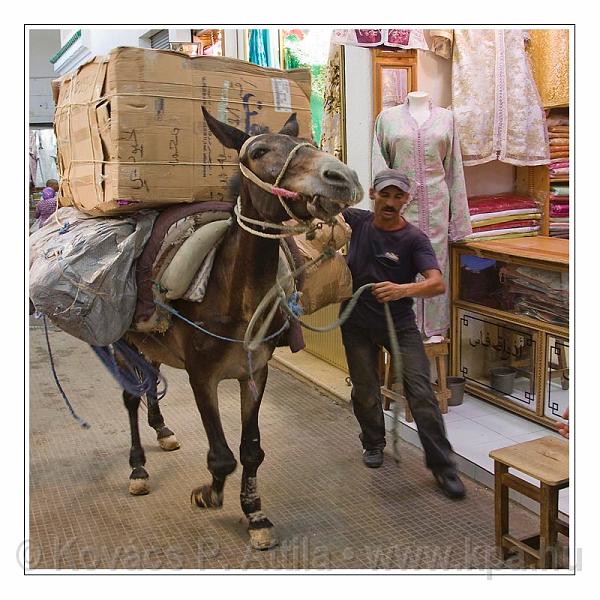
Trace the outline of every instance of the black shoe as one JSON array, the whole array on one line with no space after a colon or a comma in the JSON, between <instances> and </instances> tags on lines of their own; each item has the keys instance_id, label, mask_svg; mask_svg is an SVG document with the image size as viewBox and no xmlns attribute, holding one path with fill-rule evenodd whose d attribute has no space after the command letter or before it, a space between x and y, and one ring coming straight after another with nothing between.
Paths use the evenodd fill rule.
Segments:
<instances>
[{"instance_id":1,"label":"black shoe","mask_svg":"<svg viewBox=\"0 0 600 600\"><path fill-rule=\"evenodd\" d=\"M447 497L454 499L463 499L466 495L466 489L457 472L453 470L449 470L444 472L433 472L434 477L438 485Z\"/></svg>"},{"instance_id":2,"label":"black shoe","mask_svg":"<svg viewBox=\"0 0 600 600\"><path fill-rule=\"evenodd\" d=\"M383 449L363 449L363 461L366 466L370 468L378 468L383 464L384 458Z\"/></svg>"}]
</instances>

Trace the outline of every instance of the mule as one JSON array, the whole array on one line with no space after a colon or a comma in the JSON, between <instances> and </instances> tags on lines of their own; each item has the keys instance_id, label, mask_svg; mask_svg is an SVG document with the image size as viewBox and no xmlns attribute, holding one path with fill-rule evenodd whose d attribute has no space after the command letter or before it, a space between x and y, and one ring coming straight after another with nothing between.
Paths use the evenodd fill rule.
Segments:
<instances>
[{"instance_id":1,"label":"mule","mask_svg":"<svg viewBox=\"0 0 600 600\"><path fill-rule=\"evenodd\" d=\"M273 183L289 191L287 206L300 221L329 220L344 209L359 201L363 193L356 173L334 157L317 149L312 143L298 137L298 124L294 113L279 133L265 133L250 137L244 132L217 120L203 109L209 129L224 146L238 151L242 172L238 202L243 216L264 224L241 225L234 220L218 249L204 299L200 304L177 299L171 304L181 315L220 336L241 340L258 305L275 283L279 257L279 240L261 236L273 231L273 225L291 219L279 198L268 190ZM217 387L221 380L237 379L240 387L242 430L239 454L243 468L240 497L241 507L247 519L251 544L254 548L267 549L277 544L272 524L263 511L257 488L257 471L265 456L260 444L259 411L267 379L268 363L276 346L277 339L262 342L253 353L250 363L242 344L223 341L205 334L179 319L174 318L170 327L160 340L132 331L126 335L127 341L152 362L186 370L209 443L207 463L213 481L192 490L192 502L205 509L216 509L223 505L225 480L237 467L237 461L227 443L220 420ZM130 417L132 439L130 489L133 494L147 493L147 473L137 425L137 412L140 399L124 393L124 398ZM166 428L157 406L152 412L152 423L162 443L174 448L179 445L172 431ZM268 334L276 333L284 323L284 317L278 314L269 327Z\"/></svg>"}]
</instances>

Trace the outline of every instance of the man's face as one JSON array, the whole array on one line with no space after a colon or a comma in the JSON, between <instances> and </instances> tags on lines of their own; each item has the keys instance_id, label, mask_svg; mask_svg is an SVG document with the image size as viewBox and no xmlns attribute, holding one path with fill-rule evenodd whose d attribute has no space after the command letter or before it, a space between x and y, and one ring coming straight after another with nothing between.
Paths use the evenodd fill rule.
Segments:
<instances>
[{"instance_id":1,"label":"man's face","mask_svg":"<svg viewBox=\"0 0 600 600\"><path fill-rule=\"evenodd\" d=\"M402 209L408 204L409 198L409 194L395 186L391 185L377 191L372 187L369 193L370 198L374 201L374 209L375 217L382 222L398 220L402 213Z\"/></svg>"}]
</instances>

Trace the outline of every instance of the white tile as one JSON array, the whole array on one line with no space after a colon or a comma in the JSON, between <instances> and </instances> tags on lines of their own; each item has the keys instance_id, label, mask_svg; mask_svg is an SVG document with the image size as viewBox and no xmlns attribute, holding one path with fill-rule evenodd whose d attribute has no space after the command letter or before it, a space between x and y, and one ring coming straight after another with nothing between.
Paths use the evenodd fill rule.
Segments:
<instances>
[{"instance_id":1,"label":"white tile","mask_svg":"<svg viewBox=\"0 0 600 600\"><path fill-rule=\"evenodd\" d=\"M544 428L533 432L515 435L516 434L509 434L510 439L518 443L523 442L532 441L540 438L549 436L564 439L558 433L553 431L549 429Z\"/></svg>"},{"instance_id":2,"label":"white tile","mask_svg":"<svg viewBox=\"0 0 600 600\"><path fill-rule=\"evenodd\" d=\"M457 407L448 407L448 413L442 415L445 423L454 422L465 420L465 417L454 410Z\"/></svg>"},{"instance_id":3,"label":"white tile","mask_svg":"<svg viewBox=\"0 0 600 600\"><path fill-rule=\"evenodd\" d=\"M539 480L514 468L509 468L509 472L515 475L521 479L534 485L539 488L540 484Z\"/></svg>"},{"instance_id":4,"label":"white tile","mask_svg":"<svg viewBox=\"0 0 600 600\"><path fill-rule=\"evenodd\" d=\"M499 440L493 443L488 442L478 445L468 445L454 447L455 452L456 452L476 465L490 473L494 473L494 461L489 456L489 452L494 449L503 445L506 440Z\"/></svg>"},{"instance_id":5,"label":"white tile","mask_svg":"<svg viewBox=\"0 0 600 600\"><path fill-rule=\"evenodd\" d=\"M451 407L452 411L461 416L468 418L472 418L491 414L498 410L495 406L485 401L471 397L465 397L462 405Z\"/></svg>"},{"instance_id":6,"label":"white tile","mask_svg":"<svg viewBox=\"0 0 600 600\"><path fill-rule=\"evenodd\" d=\"M445 423L448 437L454 448L463 448L467 446L477 446L486 443L496 444L496 442L505 442L506 438L500 434L469 419L466 419L458 421ZM513 443L509 441L508 445ZM502 447L497 445L494 447Z\"/></svg>"},{"instance_id":7,"label":"white tile","mask_svg":"<svg viewBox=\"0 0 600 600\"><path fill-rule=\"evenodd\" d=\"M509 413L507 410L500 413L487 415L475 418L477 423L507 437L540 431L546 431L540 424L528 420L523 417Z\"/></svg>"},{"instance_id":8,"label":"white tile","mask_svg":"<svg viewBox=\"0 0 600 600\"><path fill-rule=\"evenodd\" d=\"M569 497L569 488L564 489L559 491L559 511L567 515L570 515L569 508L570 508Z\"/></svg>"}]
</instances>

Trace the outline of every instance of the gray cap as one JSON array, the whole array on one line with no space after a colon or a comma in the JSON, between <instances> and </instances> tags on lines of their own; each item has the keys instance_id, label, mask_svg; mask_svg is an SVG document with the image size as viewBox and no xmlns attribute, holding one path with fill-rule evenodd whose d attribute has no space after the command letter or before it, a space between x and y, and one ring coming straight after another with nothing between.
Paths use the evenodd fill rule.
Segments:
<instances>
[{"instance_id":1,"label":"gray cap","mask_svg":"<svg viewBox=\"0 0 600 600\"><path fill-rule=\"evenodd\" d=\"M396 169L387 168L377 173L373 179L373 187L377 192L389 186L394 186L409 194L411 190L411 183L407 176L400 171Z\"/></svg>"}]
</instances>

